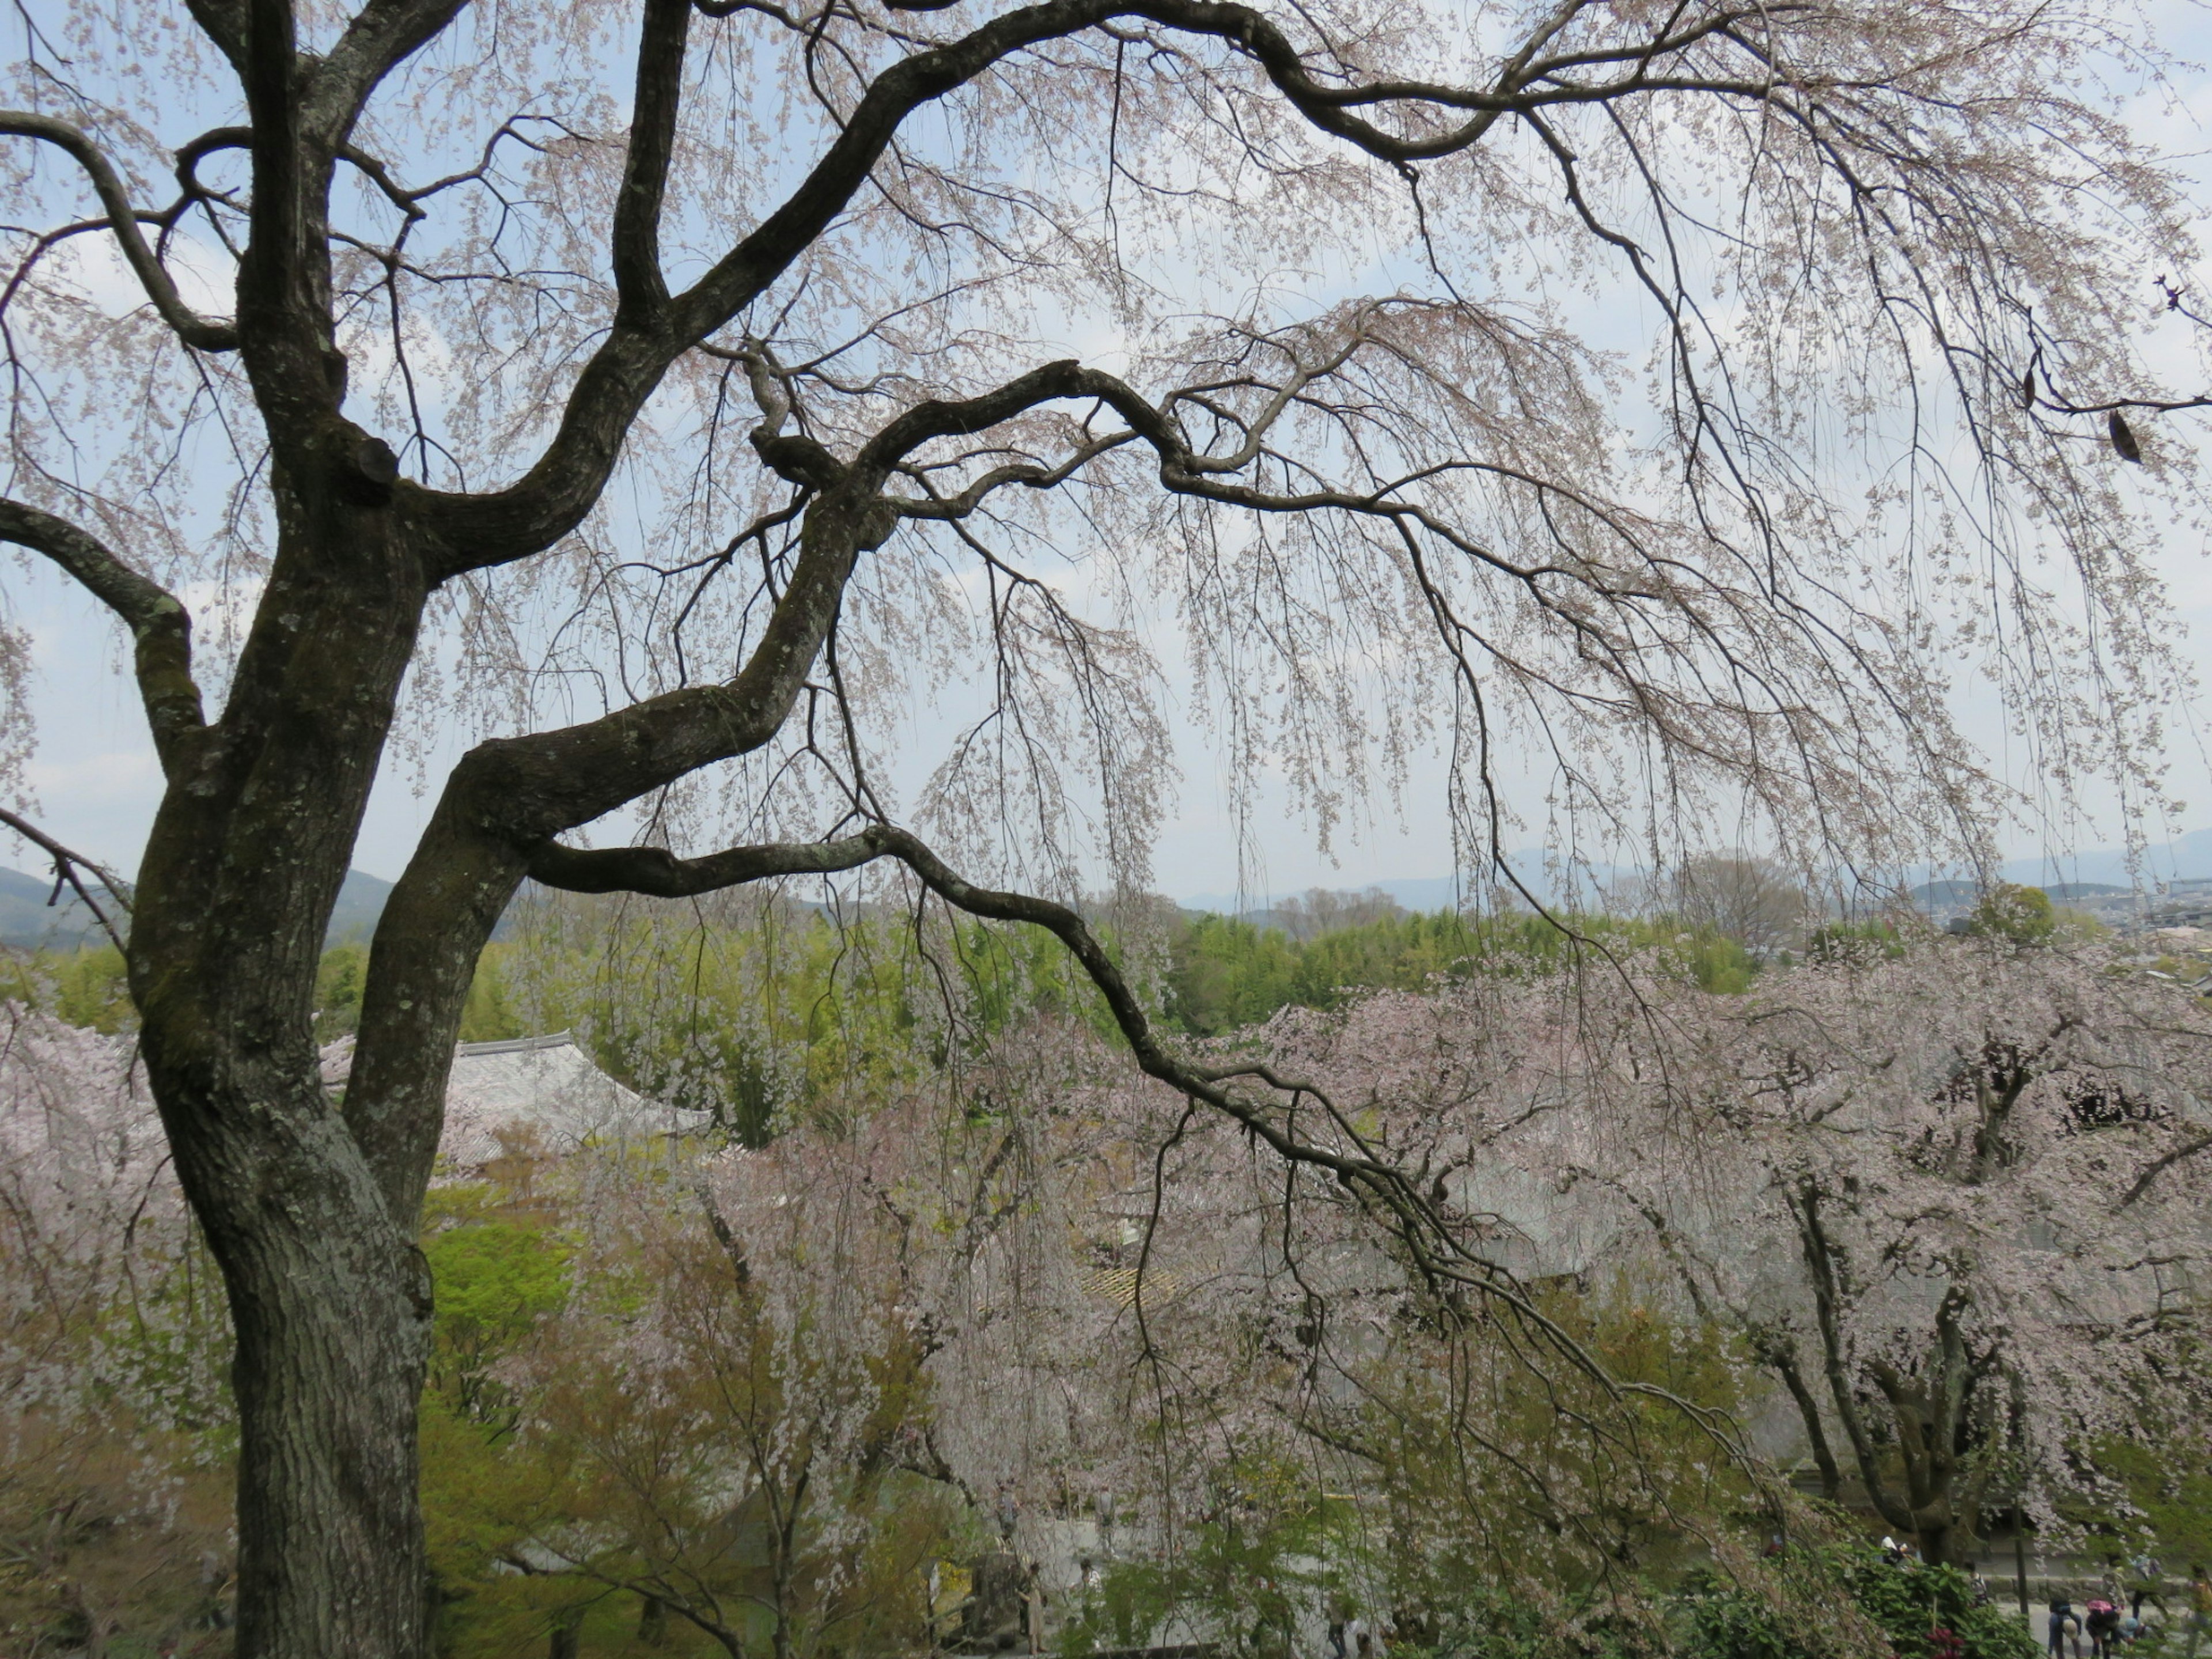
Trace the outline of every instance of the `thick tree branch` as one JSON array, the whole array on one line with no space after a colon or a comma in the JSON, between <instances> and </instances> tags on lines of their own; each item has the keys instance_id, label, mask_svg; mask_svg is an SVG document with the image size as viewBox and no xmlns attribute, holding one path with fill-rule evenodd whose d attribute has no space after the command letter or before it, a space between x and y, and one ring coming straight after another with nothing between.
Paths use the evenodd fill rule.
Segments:
<instances>
[{"instance_id":1,"label":"thick tree branch","mask_svg":"<svg viewBox=\"0 0 2212 1659\"><path fill-rule=\"evenodd\" d=\"M245 0L185 0L189 14L234 68L243 71L246 28Z\"/></svg>"},{"instance_id":2,"label":"thick tree branch","mask_svg":"<svg viewBox=\"0 0 2212 1659\"><path fill-rule=\"evenodd\" d=\"M115 167L90 137L69 122L29 112L0 110L0 134L32 138L52 144L75 159L88 178L106 214L107 225L157 313L186 345L211 353L234 349L239 343L236 325L203 318L185 302L173 281L140 229L140 218Z\"/></svg>"},{"instance_id":3,"label":"thick tree branch","mask_svg":"<svg viewBox=\"0 0 2212 1659\"><path fill-rule=\"evenodd\" d=\"M411 1226L434 1155L445 1082L461 1006L448 993L465 990L483 945L524 876L529 854L555 836L702 767L760 748L781 727L827 635L856 557L896 526L888 507L841 472L807 508L793 573L750 659L729 683L666 693L577 726L479 744L456 767L422 841L387 903L375 935L346 1109L349 1124L376 1172L395 1216Z\"/></svg>"},{"instance_id":4,"label":"thick tree branch","mask_svg":"<svg viewBox=\"0 0 2212 1659\"><path fill-rule=\"evenodd\" d=\"M639 47L629 139L613 216L611 261L617 296L617 318L635 325L657 325L669 298L660 260L660 222L680 105L685 45L693 9L690 0L647 0Z\"/></svg>"},{"instance_id":5,"label":"thick tree branch","mask_svg":"<svg viewBox=\"0 0 2212 1659\"><path fill-rule=\"evenodd\" d=\"M2142 1198L2159 1176L2172 1166L2212 1147L2212 1133L2206 1133L2190 1139L2179 1146L2154 1160L2147 1166L2121 1200L2122 1206L2132 1205Z\"/></svg>"},{"instance_id":6,"label":"thick tree branch","mask_svg":"<svg viewBox=\"0 0 2212 1659\"><path fill-rule=\"evenodd\" d=\"M1791 1340L1771 1332L1754 1332L1753 1343L1759 1358L1781 1378L1798 1411L1820 1480L1822 1497L1831 1504L1839 1499L1843 1477L1829 1440L1817 1401L1804 1377Z\"/></svg>"},{"instance_id":7,"label":"thick tree branch","mask_svg":"<svg viewBox=\"0 0 2212 1659\"><path fill-rule=\"evenodd\" d=\"M526 867L529 878L547 887L579 893L632 892L655 897L687 897L781 876L833 874L848 871L879 859L890 850L878 834L865 833L830 842L746 846L696 858L681 859L666 849L647 846L581 850L548 842L530 856Z\"/></svg>"},{"instance_id":8,"label":"thick tree branch","mask_svg":"<svg viewBox=\"0 0 2212 1659\"><path fill-rule=\"evenodd\" d=\"M1808 1180L1787 1199L1798 1222L1802 1253L1814 1286L1816 1325L1821 1343L1821 1366L1833 1407L1844 1430L1869 1501L1892 1526L1911 1528L1915 1524L1911 1510L1898 1503L1883 1480L1872 1438L1862 1418L1846 1369L1841 1327L1840 1288L1837 1281L1832 1246L1819 1215L1820 1193Z\"/></svg>"},{"instance_id":9,"label":"thick tree branch","mask_svg":"<svg viewBox=\"0 0 2212 1659\"><path fill-rule=\"evenodd\" d=\"M295 12L289 0L245 0L246 27L240 77L247 106L252 184L248 239L237 279L241 352L271 442L295 463L306 461L332 419L343 390L343 361L336 349L329 300L330 253L327 233L327 197L333 156L320 152L306 131Z\"/></svg>"},{"instance_id":10,"label":"thick tree branch","mask_svg":"<svg viewBox=\"0 0 2212 1659\"><path fill-rule=\"evenodd\" d=\"M1621 57L1628 66L1602 82L1536 83L1577 60L1536 56L1583 8L1570 0L1539 22L1486 88L1391 81L1346 88L1316 79L1294 42L1270 19L1250 7L1208 0L1048 0L1005 13L956 40L917 52L878 74L844 121L837 137L792 193L687 291L668 301L662 325L650 327L634 312L621 315L572 388L553 439L526 474L507 489L471 496L419 492L419 507L456 552L447 575L514 561L541 551L580 522L604 486L631 420L672 362L726 325L812 246L861 188L908 118L1024 50L1121 18L1141 18L1181 32L1221 39L1251 57L1281 93L1316 126L1395 164L1460 150L1479 141L1501 113L1554 104L1593 102L1632 89L1724 90L1759 99L1772 93L1767 82L1652 77L1651 59L1682 50L1736 19L1735 13L1678 33L1662 32ZM1352 111L1377 104L1448 106L1472 111L1470 119L1448 134L1413 140L1392 135ZM641 226L659 213L658 185L641 190L630 211ZM620 254L632 267L631 287L647 278L635 246ZM639 77L642 97L651 64L641 51ZM653 155L633 138L633 167Z\"/></svg>"},{"instance_id":11,"label":"thick tree branch","mask_svg":"<svg viewBox=\"0 0 2212 1659\"><path fill-rule=\"evenodd\" d=\"M468 0L369 0L348 26L336 46L316 70L305 101L307 129L320 143L334 151L348 137L371 94L392 70L438 33L459 13Z\"/></svg>"},{"instance_id":12,"label":"thick tree branch","mask_svg":"<svg viewBox=\"0 0 2212 1659\"><path fill-rule=\"evenodd\" d=\"M166 771L174 775L181 758L180 749L204 726L201 695L191 672L190 616L181 603L161 586L131 568L89 533L45 510L9 500L0 500L0 538L45 555L118 615L133 633L135 672L152 735Z\"/></svg>"}]
</instances>

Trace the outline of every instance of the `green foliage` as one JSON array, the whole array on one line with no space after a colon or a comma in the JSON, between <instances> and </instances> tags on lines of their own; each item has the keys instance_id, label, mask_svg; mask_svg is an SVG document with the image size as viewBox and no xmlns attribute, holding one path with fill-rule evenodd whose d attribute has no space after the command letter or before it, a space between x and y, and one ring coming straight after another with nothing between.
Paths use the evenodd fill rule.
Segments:
<instances>
[{"instance_id":1,"label":"green foliage","mask_svg":"<svg viewBox=\"0 0 2212 1659\"><path fill-rule=\"evenodd\" d=\"M568 1295L573 1243L541 1211L507 1202L489 1186L434 1188L428 1198L422 1247L434 1286L434 1343L431 1382L456 1416L472 1421L493 1421L507 1409L506 1394L491 1377L497 1361L526 1338L540 1320L562 1308Z\"/></svg>"},{"instance_id":2,"label":"green foliage","mask_svg":"<svg viewBox=\"0 0 2212 1659\"><path fill-rule=\"evenodd\" d=\"M315 1034L318 1044L326 1043L357 1030L369 951L366 945L350 941L326 949L319 965L315 996L316 1016Z\"/></svg>"},{"instance_id":3,"label":"green foliage","mask_svg":"<svg viewBox=\"0 0 2212 1659\"><path fill-rule=\"evenodd\" d=\"M1806 941L1806 957L1811 961L1850 961L1897 960L1906 955L1907 943L1897 927L1886 920L1830 922L1813 931Z\"/></svg>"},{"instance_id":4,"label":"green foliage","mask_svg":"<svg viewBox=\"0 0 2212 1659\"><path fill-rule=\"evenodd\" d=\"M1898 1659L2036 1659L2039 1645L2017 1617L1998 1604L1975 1606L1971 1579L1955 1566L1894 1565L1870 1545L1854 1543L1793 1550L1772 1565L1774 1583L1756 1587L1704 1571L1691 1576L1681 1596L1682 1659L1800 1659L1829 1646L1826 1610L1848 1607L1881 1629Z\"/></svg>"},{"instance_id":5,"label":"green foliage","mask_svg":"<svg viewBox=\"0 0 2212 1659\"><path fill-rule=\"evenodd\" d=\"M1711 1328L1666 1317L1647 1286L1626 1274L1587 1291L1567 1281L1534 1290L1542 1321L1598 1359L1613 1378L1651 1389L1626 1400L1565 1365L1533 1389L1507 1351L1531 1333L1414 1310L1352 1363L1347 1398L1310 1403L1314 1428L1359 1472L1357 1493L1326 1494L1309 1452L1240 1453L1211 1474L1204 1512L1179 1524L1173 1551L1110 1565L1062 1636L1069 1655L1146 1644L1169 1626L1194 1631L1250 1659L1279 1659L1297 1609L1360 1612L1395 1623L1399 1659L1624 1659L1658 1652L1666 1635L1647 1588L1685 1548L1685 1522L1734 1513L1752 1495L1748 1482L1687 1413L1656 1397L1661 1389L1705 1413L1741 1414L1747 1370L1727 1338ZM1281 1364L1279 1352L1259 1343L1250 1358L1260 1368ZM1637 1479L1620 1479L1622 1447L1635 1445ZM1567 1504L1573 1522L1553 1523Z\"/></svg>"},{"instance_id":6,"label":"green foliage","mask_svg":"<svg viewBox=\"0 0 2212 1659\"><path fill-rule=\"evenodd\" d=\"M1984 895L1971 914L1969 929L1976 934L2004 939L2019 945L2039 944L2050 939L2059 927L2059 918L2051 898L2042 889L1999 883Z\"/></svg>"},{"instance_id":7,"label":"green foliage","mask_svg":"<svg viewBox=\"0 0 2212 1659\"><path fill-rule=\"evenodd\" d=\"M517 936L485 950L465 1001L459 1040L475 1042L572 1029L610 1073L654 1097L709 1112L744 1145L764 1145L782 1114L813 1117L838 1098L878 1094L982 1043L1015 1021L1043 1015L1111 1033L1104 1003L1056 940L1039 929L971 921L923 933L905 916L832 920L811 909L759 901L705 912L693 907L560 898L524 910ZM1758 965L1741 945L1711 927L1586 915L1562 918L1567 930L1532 915L1471 917L1443 913L1390 915L1301 940L1243 920L1206 914L1180 917L1170 932L1161 998L1165 1021L1194 1036L1218 1036L1263 1022L1287 1006L1328 1010L1364 991L1423 988L1442 975L1550 972L1589 941L1606 950L1656 950L1703 989L1732 994L1748 988ZM0 967L0 993L105 1031L134 1023L120 957L112 946L15 958ZM358 1029L369 946L348 940L325 951L317 974L315 1040L326 1043Z\"/></svg>"},{"instance_id":8,"label":"green foliage","mask_svg":"<svg viewBox=\"0 0 2212 1659\"><path fill-rule=\"evenodd\" d=\"M1492 1589L1479 1588L1469 1592L1443 1622L1435 1651L1437 1659L1553 1659L1563 1650L1559 1621L1553 1612L1528 1599L1509 1596Z\"/></svg>"},{"instance_id":9,"label":"green foliage","mask_svg":"<svg viewBox=\"0 0 2212 1659\"><path fill-rule=\"evenodd\" d=\"M1249 921L1205 913L1187 915L1172 940L1167 984L1170 1017L1194 1036L1217 1036L1262 1022L1286 1006L1329 1010L1363 991L1423 989L1441 975L1553 972L1580 950L1660 951L1674 969L1710 992L1736 993L1748 988L1758 966L1741 943L1709 926L1580 914L1561 917L1562 926L1528 914L1474 917L1447 912L1390 916L1298 941L1279 929L1262 929Z\"/></svg>"},{"instance_id":10,"label":"green foliage","mask_svg":"<svg viewBox=\"0 0 2212 1659\"><path fill-rule=\"evenodd\" d=\"M533 1029L519 1009L508 985L513 974L513 947L493 944L481 957L465 1002L459 1040L465 1042L501 1041L536 1034L545 1028Z\"/></svg>"},{"instance_id":11,"label":"green foliage","mask_svg":"<svg viewBox=\"0 0 2212 1659\"><path fill-rule=\"evenodd\" d=\"M1567 1600L1598 1594L1624 1565L1647 1571L1662 1567L1681 1547L1682 1516L1726 1514L1747 1499L1749 1486L1702 1426L1656 1391L1712 1416L1741 1418L1748 1368L1717 1328L1667 1317L1644 1283L1626 1273L1585 1291L1570 1280L1535 1289L1538 1314L1597 1361L1615 1382L1652 1390L1622 1395L1571 1366L1557 1366L1537 1389L1512 1351L1529 1333L1504 1340L1494 1327L1407 1331L1358 1372L1366 1405L1337 1435L1374 1469L1382 1510L1339 1537L1337 1551L1395 1607L1452 1608L1501 1587ZM1528 1516L1558 1512L1567 1491L1577 1493L1573 1528L1532 1528ZM1637 1479L1623 1480L1618 1462L1624 1437L1635 1444ZM1479 1447L1470 1447L1469 1425L1479 1425Z\"/></svg>"},{"instance_id":12,"label":"green foliage","mask_svg":"<svg viewBox=\"0 0 2212 1659\"><path fill-rule=\"evenodd\" d=\"M2206 1432L2201 1427L2195 1432L2172 1432L2154 1437L2105 1440L2095 1445L2093 1461L2101 1474L2124 1487L2127 1503L2115 1513L2086 1512L2077 1518L2127 1542L2129 1547L2147 1547L2172 1571L2190 1563L2212 1561L2212 1456L2207 1456Z\"/></svg>"},{"instance_id":13,"label":"green foliage","mask_svg":"<svg viewBox=\"0 0 2212 1659\"><path fill-rule=\"evenodd\" d=\"M461 1030L464 1041L570 1029L609 1073L651 1097L707 1112L742 1144L763 1146L785 1121L827 1122L978 1050L1013 1020L1042 1017L1109 1029L1104 1004L1057 941L1039 929L967 921L920 928L905 915L867 914L836 921L811 909L746 896L714 907L555 899L524 912L515 938L485 952Z\"/></svg>"},{"instance_id":14,"label":"green foliage","mask_svg":"<svg viewBox=\"0 0 2212 1659\"><path fill-rule=\"evenodd\" d=\"M760 1277L700 1213L696 1190L647 1155L600 1165L588 1182L520 1148L490 1164L485 1182L433 1190L423 1238L438 1302L432 1377L420 1418L426 1532L440 1600L440 1652L456 1659L543 1652L552 1629L574 1628L579 1654L787 1652L797 1658L896 1650L925 1620L928 1562L957 1553L961 1509L951 1489L900 1468L897 1449L915 1441L932 1410L925 1352L899 1312L893 1283L839 1303L835 1322L765 1294ZM617 1224L578 1205L587 1191L602 1205L617 1182L624 1189Z\"/></svg>"},{"instance_id":15,"label":"green foliage","mask_svg":"<svg viewBox=\"0 0 2212 1659\"><path fill-rule=\"evenodd\" d=\"M123 956L112 944L64 951L43 950L26 954L0 953L0 1000L15 1001L52 1013L71 1024L111 1033L136 1029L137 1014L130 998Z\"/></svg>"},{"instance_id":16,"label":"green foliage","mask_svg":"<svg viewBox=\"0 0 2212 1659\"><path fill-rule=\"evenodd\" d=\"M1103 1648L1143 1647L1171 1619L1221 1633L1225 1650L1258 1659L1287 1659L1294 1651L1298 1612L1322 1584L1312 1566L1326 1528L1325 1507L1306 1470L1294 1464L1248 1455L1218 1472L1206 1511L1179 1529L1176 1549L1164 1558L1111 1563L1060 1632L1061 1651L1072 1658Z\"/></svg>"}]
</instances>

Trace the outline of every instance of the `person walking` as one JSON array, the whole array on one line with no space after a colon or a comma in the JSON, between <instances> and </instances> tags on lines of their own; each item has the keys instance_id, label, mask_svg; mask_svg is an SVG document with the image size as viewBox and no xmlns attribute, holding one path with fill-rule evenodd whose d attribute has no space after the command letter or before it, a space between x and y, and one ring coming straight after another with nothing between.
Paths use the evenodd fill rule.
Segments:
<instances>
[{"instance_id":1,"label":"person walking","mask_svg":"<svg viewBox=\"0 0 2212 1659\"><path fill-rule=\"evenodd\" d=\"M2099 1594L2116 1607L2125 1607L2128 1599L2127 1583L2121 1557L2115 1554L2106 1557L2105 1570L2100 1579Z\"/></svg>"},{"instance_id":2,"label":"person walking","mask_svg":"<svg viewBox=\"0 0 2212 1659\"><path fill-rule=\"evenodd\" d=\"M2160 1562L2146 1550L2142 1550L2129 1559L2130 1615L2140 1621L2143 1605L2148 1601L2158 1606L2162 1620L2172 1617L2161 1594L2163 1569Z\"/></svg>"},{"instance_id":3,"label":"person walking","mask_svg":"<svg viewBox=\"0 0 2212 1659\"><path fill-rule=\"evenodd\" d=\"M2050 1659L2069 1659L2067 1649L2071 1648L2070 1659L2081 1659L2080 1623L2069 1599L2062 1595L2053 1600L2049 1607L2047 1651Z\"/></svg>"},{"instance_id":4,"label":"person walking","mask_svg":"<svg viewBox=\"0 0 2212 1659\"><path fill-rule=\"evenodd\" d=\"M2188 1626L2188 1639L2182 1659L2194 1659L2201 1639L2208 1633L2212 1633L2212 1576L2203 1563L2192 1565L2189 1591L2191 1612Z\"/></svg>"}]
</instances>

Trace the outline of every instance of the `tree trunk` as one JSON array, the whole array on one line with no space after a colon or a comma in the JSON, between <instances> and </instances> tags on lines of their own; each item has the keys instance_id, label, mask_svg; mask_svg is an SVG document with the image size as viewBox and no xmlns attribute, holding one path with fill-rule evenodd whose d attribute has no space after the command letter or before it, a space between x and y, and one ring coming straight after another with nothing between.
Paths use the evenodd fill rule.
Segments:
<instances>
[{"instance_id":1,"label":"tree trunk","mask_svg":"<svg viewBox=\"0 0 2212 1659\"><path fill-rule=\"evenodd\" d=\"M430 1291L426 1265L411 1240L394 1225L377 1185L312 1072L280 1078L272 1067L238 1064L228 1087L207 1090L169 1064L162 1043L149 1042L149 1076L166 1113L258 1129L252 1146L240 1136L177 1138L178 1163L224 1276L237 1339L233 1379L240 1429L238 1503L238 1655L405 1659L425 1647L427 1565L418 1508L415 1413L428 1353Z\"/></svg>"},{"instance_id":2,"label":"tree trunk","mask_svg":"<svg viewBox=\"0 0 2212 1659\"><path fill-rule=\"evenodd\" d=\"M1816 1399L1806 1382L1793 1350L1778 1340L1763 1335L1758 1339L1762 1360L1780 1376L1797 1409L1820 1478L1822 1498L1832 1504L1840 1500L1843 1474L1829 1441Z\"/></svg>"},{"instance_id":3,"label":"tree trunk","mask_svg":"<svg viewBox=\"0 0 2212 1659\"><path fill-rule=\"evenodd\" d=\"M306 1225L270 1224L228 1272L239 1335L235 1382L241 1430L238 1518L241 1571L240 1654L412 1656L427 1647L427 1562L418 1504L416 1410L427 1358L428 1274L382 1215L356 1213L343 1226L304 1208L294 1212Z\"/></svg>"},{"instance_id":4,"label":"tree trunk","mask_svg":"<svg viewBox=\"0 0 2212 1659\"><path fill-rule=\"evenodd\" d=\"M1960 1395L1947 1382L1940 1356L1927 1362L1937 1378L1932 1385L1922 1377L1908 1376L1881 1362L1870 1368L1891 1408L1905 1487L1904 1498L1923 1560L1929 1565L1964 1565L1953 1558L1957 1541L1963 1534L1956 1503Z\"/></svg>"},{"instance_id":5,"label":"tree trunk","mask_svg":"<svg viewBox=\"0 0 2212 1659\"><path fill-rule=\"evenodd\" d=\"M173 771L144 857L128 954L149 1080L167 1128L180 1182L224 1276L236 1338L233 1378L240 1428L238 1507L239 1659L412 1659L426 1648L427 1567L418 1506L415 1415L428 1351L429 1284L409 1215L396 1217L369 1159L324 1093L312 1033L313 992L326 922L344 875L413 641L425 589L404 526L341 475L305 490L295 475L278 479L279 552L223 714Z\"/></svg>"}]
</instances>

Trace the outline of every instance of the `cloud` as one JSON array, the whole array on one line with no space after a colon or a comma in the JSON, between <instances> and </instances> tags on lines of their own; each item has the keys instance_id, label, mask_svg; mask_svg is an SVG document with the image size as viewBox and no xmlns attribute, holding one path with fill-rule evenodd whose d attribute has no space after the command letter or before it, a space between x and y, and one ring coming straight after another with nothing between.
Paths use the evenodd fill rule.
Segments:
<instances>
[{"instance_id":1,"label":"cloud","mask_svg":"<svg viewBox=\"0 0 2212 1659\"><path fill-rule=\"evenodd\" d=\"M74 811L94 811L105 807L149 804L160 795L163 781L156 758L150 749L116 750L58 759L42 757L33 761L27 769L29 781L41 799L68 802Z\"/></svg>"}]
</instances>

